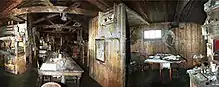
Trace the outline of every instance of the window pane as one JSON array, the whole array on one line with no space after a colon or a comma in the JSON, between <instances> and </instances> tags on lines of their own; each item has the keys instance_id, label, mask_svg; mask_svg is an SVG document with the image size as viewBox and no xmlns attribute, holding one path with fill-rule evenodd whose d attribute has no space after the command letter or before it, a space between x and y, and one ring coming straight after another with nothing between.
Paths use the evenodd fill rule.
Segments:
<instances>
[{"instance_id":1,"label":"window pane","mask_svg":"<svg viewBox=\"0 0 219 87\"><path fill-rule=\"evenodd\" d=\"M161 30L146 30L148 31L144 31L144 39L157 39L161 38Z\"/></svg>"}]
</instances>

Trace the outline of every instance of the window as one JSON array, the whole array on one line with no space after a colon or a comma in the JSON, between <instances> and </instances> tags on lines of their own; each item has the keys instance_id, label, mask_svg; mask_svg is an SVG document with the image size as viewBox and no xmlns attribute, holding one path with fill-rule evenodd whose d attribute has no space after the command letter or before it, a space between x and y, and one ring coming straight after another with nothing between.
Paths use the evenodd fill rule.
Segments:
<instances>
[{"instance_id":1,"label":"window","mask_svg":"<svg viewBox=\"0 0 219 87\"><path fill-rule=\"evenodd\" d=\"M144 39L160 39L162 35L161 34L161 30L147 30L145 31L144 32Z\"/></svg>"}]
</instances>

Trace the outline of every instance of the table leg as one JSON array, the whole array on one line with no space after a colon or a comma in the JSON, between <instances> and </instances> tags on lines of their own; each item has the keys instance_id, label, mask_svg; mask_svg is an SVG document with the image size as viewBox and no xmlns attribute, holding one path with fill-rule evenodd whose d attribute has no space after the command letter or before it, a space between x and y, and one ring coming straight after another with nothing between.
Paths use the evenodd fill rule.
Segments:
<instances>
[{"instance_id":1,"label":"table leg","mask_svg":"<svg viewBox=\"0 0 219 87\"><path fill-rule=\"evenodd\" d=\"M190 78L190 87L192 87L192 82Z\"/></svg>"},{"instance_id":2,"label":"table leg","mask_svg":"<svg viewBox=\"0 0 219 87\"><path fill-rule=\"evenodd\" d=\"M172 71L170 67L169 72L169 78L171 82L172 79Z\"/></svg>"},{"instance_id":3,"label":"table leg","mask_svg":"<svg viewBox=\"0 0 219 87\"><path fill-rule=\"evenodd\" d=\"M37 81L37 87L40 87L42 84L42 77L43 76L39 75Z\"/></svg>"},{"instance_id":4,"label":"table leg","mask_svg":"<svg viewBox=\"0 0 219 87\"><path fill-rule=\"evenodd\" d=\"M52 80L52 76L48 77L50 78L50 83Z\"/></svg>"},{"instance_id":5,"label":"table leg","mask_svg":"<svg viewBox=\"0 0 219 87\"><path fill-rule=\"evenodd\" d=\"M65 84L65 76L61 76L61 83Z\"/></svg>"},{"instance_id":6,"label":"table leg","mask_svg":"<svg viewBox=\"0 0 219 87\"><path fill-rule=\"evenodd\" d=\"M77 82L76 80L77 87L80 87L80 77L77 76L76 78Z\"/></svg>"},{"instance_id":7,"label":"table leg","mask_svg":"<svg viewBox=\"0 0 219 87\"><path fill-rule=\"evenodd\" d=\"M162 82L162 69L160 67L160 79Z\"/></svg>"},{"instance_id":8,"label":"table leg","mask_svg":"<svg viewBox=\"0 0 219 87\"><path fill-rule=\"evenodd\" d=\"M40 85L42 85L44 82L44 75L42 75L42 80Z\"/></svg>"}]
</instances>

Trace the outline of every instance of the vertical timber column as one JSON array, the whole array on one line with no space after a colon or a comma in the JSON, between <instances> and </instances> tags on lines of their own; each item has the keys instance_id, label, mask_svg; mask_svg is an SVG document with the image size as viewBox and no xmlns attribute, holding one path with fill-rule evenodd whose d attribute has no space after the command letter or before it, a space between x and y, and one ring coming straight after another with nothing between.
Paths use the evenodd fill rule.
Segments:
<instances>
[{"instance_id":1,"label":"vertical timber column","mask_svg":"<svg viewBox=\"0 0 219 87\"><path fill-rule=\"evenodd\" d=\"M29 57L28 62L31 66L33 57L32 55L32 51L33 45L32 47L33 43L33 39L32 28L32 18L30 14L27 14L27 34L28 40L27 41L28 45L27 43L28 47L27 49L28 49L29 52L30 50L29 54L28 59Z\"/></svg>"},{"instance_id":2,"label":"vertical timber column","mask_svg":"<svg viewBox=\"0 0 219 87\"><path fill-rule=\"evenodd\" d=\"M15 38L16 38L14 43L15 51L15 59L13 60L15 63L15 68L14 73L17 74L18 74L18 66L16 64L18 57L18 39L17 41L18 36L17 36L19 32L18 29L18 25L14 25Z\"/></svg>"},{"instance_id":3,"label":"vertical timber column","mask_svg":"<svg viewBox=\"0 0 219 87\"><path fill-rule=\"evenodd\" d=\"M30 52L31 50L30 55L31 55L29 59L29 61L32 66L32 67L36 68L37 66L38 51L38 46L39 48L38 43L39 41L38 40L39 34L36 33L38 33L36 27L33 27L33 23L32 25L33 19L31 14L27 14L28 19L27 17L28 25L28 33L29 31L28 37L31 37L29 38L30 42L29 40L30 44L29 43L30 47Z\"/></svg>"},{"instance_id":4,"label":"vertical timber column","mask_svg":"<svg viewBox=\"0 0 219 87\"><path fill-rule=\"evenodd\" d=\"M126 85L125 86L126 81L125 83L126 79L126 32L127 34L126 29L126 17L127 19L126 14L126 9L124 5L125 4L119 4L117 8L119 12L118 11L117 18L118 16L117 20L118 19L117 23L117 27L121 30L120 35L121 33L120 37L121 35L120 40L120 46L121 58L120 56L121 60L120 60L121 62L121 74L122 76L121 81L122 79L121 87L125 87Z\"/></svg>"},{"instance_id":5,"label":"vertical timber column","mask_svg":"<svg viewBox=\"0 0 219 87\"><path fill-rule=\"evenodd\" d=\"M36 37L37 39L36 34L36 28L34 27L32 28L30 29L32 29L33 39L33 43L34 47L33 45L34 50L32 51L34 51L32 61L32 67L37 67L37 56L38 58L37 53L37 46Z\"/></svg>"}]
</instances>

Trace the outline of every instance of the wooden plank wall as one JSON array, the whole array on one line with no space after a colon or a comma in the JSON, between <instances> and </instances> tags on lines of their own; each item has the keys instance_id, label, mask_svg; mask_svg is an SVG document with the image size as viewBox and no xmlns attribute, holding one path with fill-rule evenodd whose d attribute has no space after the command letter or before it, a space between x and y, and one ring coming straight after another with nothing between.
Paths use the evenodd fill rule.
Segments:
<instances>
[{"instance_id":1,"label":"wooden plank wall","mask_svg":"<svg viewBox=\"0 0 219 87\"><path fill-rule=\"evenodd\" d=\"M106 46L105 44L106 49L105 53L106 57L105 63L101 63L100 61L96 60L95 53L95 37L97 36L98 26L98 18L96 17L92 19L89 24L90 25L89 32L89 43L88 47L89 53L88 51L89 57L89 73L91 77L99 83L103 87L123 87L123 75L122 71L123 69L121 65L121 58L119 49L120 49L119 45L120 43L118 39L106 40Z\"/></svg>"},{"instance_id":2,"label":"wooden plank wall","mask_svg":"<svg viewBox=\"0 0 219 87\"><path fill-rule=\"evenodd\" d=\"M89 23L89 40L88 44L89 66L89 73L91 77L95 80L103 87L125 87L125 79L126 81L125 73L126 67L125 69L126 53L126 49L125 51L126 45L126 38L125 40L126 34L126 19L125 10L125 6L122 4L120 4L115 6L115 13L113 14L116 14L115 19L116 17L116 21L113 22L108 24L108 28L110 28L115 31L120 31L118 32L113 32L113 36L109 36L107 39L106 37L106 33L108 33L112 31L107 31L101 32L105 28L101 28L102 26L100 21L98 26L98 20L101 21L101 15L90 20ZM105 38L100 38L105 41L104 46L104 56L105 60L106 61L102 62L96 59L96 55L97 55L95 52L96 48L95 47L95 39L99 39L99 36L104 36ZM116 36L118 37L114 37L114 36Z\"/></svg>"},{"instance_id":3,"label":"wooden plank wall","mask_svg":"<svg viewBox=\"0 0 219 87\"><path fill-rule=\"evenodd\" d=\"M131 27L131 33L132 31L131 36L131 52L137 52L146 53L147 55L151 55L155 54L159 52L167 53L168 51L168 49L166 48L164 43L162 43L162 40L152 40L148 41L143 39L143 35L145 30L152 30L161 29L163 32L166 28L167 30L167 25L163 24L152 24L149 26L145 25L147 26L142 25L144 26L139 26Z\"/></svg>"},{"instance_id":4,"label":"wooden plank wall","mask_svg":"<svg viewBox=\"0 0 219 87\"><path fill-rule=\"evenodd\" d=\"M194 59L192 58L194 54L201 54L206 55L206 50L205 41L202 35L201 30L201 25L196 24L192 23L181 23L180 26L180 28L176 28L172 31L175 33L175 45L176 49L178 52L180 54L189 61L184 64L183 63L183 67L188 68L190 68L197 64L196 63ZM152 24L149 26L136 26L131 28L131 30L135 29L134 30L131 36L131 43L132 43L131 47L131 51L134 52L140 52L149 55L153 55L157 53L170 53L169 49L167 47L163 42L162 40L144 40L143 37L143 32L146 30L157 29L161 29L162 31L162 32L167 30L168 28L168 23L155 23L157 24ZM162 34L164 34L163 32Z\"/></svg>"}]
</instances>

